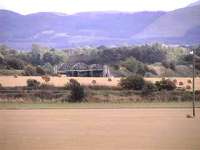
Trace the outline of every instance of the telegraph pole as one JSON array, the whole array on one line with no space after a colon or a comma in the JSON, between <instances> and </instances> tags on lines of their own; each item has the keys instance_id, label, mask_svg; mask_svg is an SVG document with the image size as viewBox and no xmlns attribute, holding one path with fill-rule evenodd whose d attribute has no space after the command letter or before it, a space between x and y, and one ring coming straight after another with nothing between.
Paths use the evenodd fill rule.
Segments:
<instances>
[{"instance_id":1,"label":"telegraph pole","mask_svg":"<svg viewBox=\"0 0 200 150\"><path fill-rule=\"evenodd\" d=\"M189 53L191 53L193 57L193 117L195 117L195 101L196 97L195 96L195 73L196 75L195 66L195 50L193 50Z\"/></svg>"}]
</instances>

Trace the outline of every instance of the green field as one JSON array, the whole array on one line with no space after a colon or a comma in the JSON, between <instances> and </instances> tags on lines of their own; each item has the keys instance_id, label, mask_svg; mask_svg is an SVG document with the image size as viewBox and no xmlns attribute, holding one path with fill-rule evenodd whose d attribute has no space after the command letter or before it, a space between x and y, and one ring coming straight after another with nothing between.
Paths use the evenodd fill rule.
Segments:
<instances>
[{"instance_id":1,"label":"green field","mask_svg":"<svg viewBox=\"0 0 200 150\"><path fill-rule=\"evenodd\" d=\"M136 103L0 103L0 109L80 109L94 109L106 109L111 108L109 109L132 108L191 108L192 106L192 102L140 102ZM196 107L200 108L200 102L196 102Z\"/></svg>"}]
</instances>

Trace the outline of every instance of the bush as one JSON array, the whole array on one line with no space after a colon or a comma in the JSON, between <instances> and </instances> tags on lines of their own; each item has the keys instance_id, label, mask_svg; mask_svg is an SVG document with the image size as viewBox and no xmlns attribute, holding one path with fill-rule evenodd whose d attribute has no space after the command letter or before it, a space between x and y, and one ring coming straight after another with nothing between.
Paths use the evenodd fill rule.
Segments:
<instances>
[{"instance_id":1,"label":"bush","mask_svg":"<svg viewBox=\"0 0 200 150\"><path fill-rule=\"evenodd\" d=\"M124 61L121 62L121 65L127 69L129 71L135 74L144 75L146 71L145 65L141 62L137 60L133 57L130 57L128 58Z\"/></svg>"},{"instance_id":2,"label":"bush","mask_svg":"<svg viewBox=\"0 0 200 150\"><path fill-rule=\"evenodd\" d=\"M39 82L36 80L32 79L28 79L27 82L27 87L31 89L38 89L40 86L40 82Z\"/></svg>"},{"instance_id":3,"label":"bush","mask_svg":"<svg viewBox=\"0 0 200 150\"><path fill-rule=\"evenodd\" d=\"M176 84L172 81L168 79L162 79L161 81L157 81L156 84L155 84L159 91L160 90L172 90L176 89Z\"/></svg>"},{"instance_id":4,"label":"bush","mask_svg":"<svg viewBox=\"0 0 200 150\"><path fill-rule=\"evenodd\" d=\"M95 85L96 84L96 80L92 80L92 84Z\"/></svg>"},{"instance_id":5,"label":"bush","mask_svg":"<svg viewBox=\"0 0 200 150\"><path fill-rule=\"evenodd\" d=\"M187 83L191 84L193 82L190 80L191 79L187 80Z\"/></svg>"},{"instance_id":6,"label":"bush","mask_svg":"<svg viewBox=\"0 0 200 150\"><path fill-rule=\"evenodd\" d=\"M144 86L142 90L142 94L147 95L157 90L157 86L156 88L155 84L151 83L153 82L146 81Z\"/></svg>"},{"instance_id":7,"label":"bush","mask_svg":"<svg viewBox=\"0 0 200 150\"><path fill-rule=\"evenodd\" d=\"M51 80L49 76L42 76L42 78L45 82L49 82Z\"/></svg>"},{"instance_id":8,"label":"bush","mask_svg":"<svg viewBox=\"0 0 200 150\"><path fill-rule=\"evenodd\" d=\"M26 76L33 76L37 75L37 73L35 67L34 67L30 65L28 65L25 69L24 71Z\"/></svg>"},{"instance_id":9,"label":"bush","mask_svg":"<svg viewBox=\"0 0 200 150\"><path fill-rule=\"evenodd\" d=\"M44 69L39 66L37 66L36 69L37 74L40 75L45 75L46 73Z\"/></svg>"},{"instance_id":10,"label":"bush","mask_svg":"<svg viewBox=\"0 0 200 150\"><path fill-rule=\"evenodd\" d=\"M189 86L188 84L186 87L187 90L190 90L191 88L190 84Z\"/></svg>"},{"instance_id":11,"label":"bush","mask_svg":"<svg viewBox=\"0 0 200 150\"><path fill-rule=\"evenodd\" d=\"M176 70L176 66L174 62L170 62L165 60L161 62L163 63L162 64L165 68L169 68L175 71Z\"/></svg>"},{"instance_id":12,"label":"bush","mask_svg":"<svg viewBox=\"0 0 200 150\"><path fill-rule=\"evenodd\" d=\"M183 86L185 84L183 82L179 82L179 86Z\"/></svg>"},{"instance_id":13,"label":"bush","mask_svg":"<svg viewBox=\"0 0 200 150\"><path fill-rule=\"evenodd\" d=\"M68 85L67 83L67 87L70 91L69 102L82 102L85 96L85 94L84 87L80 85L80 84L77 80L73 79L70 79L70 81Z\"/></svg>"},{"instance_id":14,"label":"bush","mask_svg":"<svg viewBox=\"0 0 200 150\"><path fill-rule=\"evenodd\" d=\"M135 76L130 76L126 78L121 79L120 84L121 87L125 89L140 90L142 90L145 84L145 82L143 78L143 77L137 75Z\"/></svg>"},{"instance_id":15,"label":"bush","mask_svg":"<svg viewBox=\"0 0 200 150\"><path fill-rule=\"evenodd\" d=\"M7 58L5 59L6 63L8 69L13 69L20 70L24 69L24 62L22 60L15 58Z\"/></svg>"},{"instance_id":16,"label":"bush","mask_svg":"<svg viewBox=\"0 0 200 150\"><path fill-rule=\"evenodd\" d=\"M1 83L0 84L0 89L3 89L3 87Z\"/></svg>"},{"instance_id":17,"label":"bush","mask_svg":"<svg viewBox=\"0 0 200 150\"><path fill-rule=\"evenodd\" d=\"M110 78L108 78L108 81L111 82L113 80Z\"/></svg>"},{"instance_id":18,"label":"bush","mask_svg":"<svg viewBox=\"0 0 200 150\"><path fill-rule=\"evenodd\" d=\"M56 98L55 93L51 92L53 91L44 90L41 90L37 91L35 94L34 92L34 96L39 98L43 100L44 99L51 100L55 98Z\"/></svg>"},{"instance_id":19,"label":"bush","mask_svg":"<svg viewBox=\"0 0 200 150\"><path fill-rule=\"evenodd\" d=\"M41 84L40 87L40 89L43 89L47 90L48 89L49 90L56 89L54 85L46 84Z\"/></svg>"}]
</instances>

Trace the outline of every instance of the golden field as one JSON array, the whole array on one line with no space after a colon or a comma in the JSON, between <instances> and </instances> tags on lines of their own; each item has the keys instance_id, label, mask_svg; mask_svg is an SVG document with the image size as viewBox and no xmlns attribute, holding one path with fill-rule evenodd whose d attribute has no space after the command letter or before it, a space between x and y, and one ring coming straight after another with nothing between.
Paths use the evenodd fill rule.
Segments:
<instances>
[{"instance_id":1,"label":"golden field","mask_svg":"<svg viewBox=\"0 0 200 150\"><path fill-rule=\"evenodd\" d=\"M186 114L191 114L192 110L190 109L38 109L36 110L0 110L0 149L3 150L199 150L200 148L200 121L199 117L200 113L200 108L196 112L197 118L186 118Z\"/></svg>"},{"instance_id":2,"label":"golden field","mask_svg":"<svg viewBox=\"0 0 200 150\"><path fill-rule=\"evenodd\" d=\"M83 85L89 86L87 85L109 86L118 86L119 82L120 82L120 78L116 78L114 77L110 78L106 77L72 77L60 76L62 77L54 76L49 76L50 80L51 81L47 82L40 76L0 76L0 84L4 87L13 87L26 86L26 83L28 79L34 79L42 83L45 83L53 85L59 87L63 86L68 83L71 78L75 79ZM167 78L173 81L176 80L176 83L177 87L186 88L188 85L192 90L192 78L174 77ZM145 80L150 81L154 83L157 81L159 81L163 79L161 78L145 78ZM200 90L200 78L196 78L195 85L196 89L199 90ZM95 80L95 85L94 83Z\"/></svg>"}]
</instances>

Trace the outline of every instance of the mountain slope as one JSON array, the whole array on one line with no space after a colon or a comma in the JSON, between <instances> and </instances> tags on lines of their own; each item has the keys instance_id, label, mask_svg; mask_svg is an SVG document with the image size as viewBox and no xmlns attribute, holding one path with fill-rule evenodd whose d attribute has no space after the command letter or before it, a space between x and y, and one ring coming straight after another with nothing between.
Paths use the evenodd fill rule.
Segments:
<instances>
[{"instance_id":1,"label":"mountain slope","mask_svg":"<svg viewBox=\"0 0 200 150\"><path fill-rule=\"evenodd\" d=\"M0 31L0 42L7 43L14 46L17 45L20 47L28 45L35 42L44 43L47 45L58 47L78 46L85 45L96 45L109 44L122 43L128 41L131 36L137 34L154 21L161 16L165 14L165 12L145 12L133 13L111 12L94 12L80 13L72 15L66 15L54 13L40 13L32 14L24 16L10 11L1 10L0 13L1 26Z\"/></svg>"},{"instance_id":2,"label":"mountain slope","mask_svg":"<svg viewBox=\"0 0 200 150\"><path fill-rule=\"evenodd\" d=\"M189 6L188 4L188 7L192 7L195 6L200 5L200 0L199 0L195 2L190 4Z\"/></svg>"},{"instance_id":3,"label":"mountain slope","mask_svg":"<svg viewBox=\"0 0 200 150\"><path fill-rule=\"evenodd\" d=\"M143 12L133 13L111 12L88 12L69 15L58 13L44 12L27 15L21 15L10 11L0 10L0 43L4 43L15 48L26 49L26 48L30 49L32 43L36 43L43 44L50 47L60 48L85 46L90 45L94 46L105 45L118 45L126 43L133 44L137 43L160 42L175 44L195 44L200 43L200 6L197 2L187 7L168 12Z\"/></svg>"},{"instance_id":4,"label":"mountain slope","mask_svg":"<svg viewBox=\"0 0 200 150\"><path fill-rule=\"evenodd\" d=\"M196 33L190 31L193 30L198 30L200 29L196 29L200 27L200 5L197 6L184 8L173 11L170 12L162 16L146 28L145 28L143 32L139 33L136 37L136 38L147 39L153 38L157 39L162 38L172 38L176 39L181 38L183 39L186 35L189 36L194 36L189 33L191 33L195 34Z\"/></svg>"}]
</instances>

